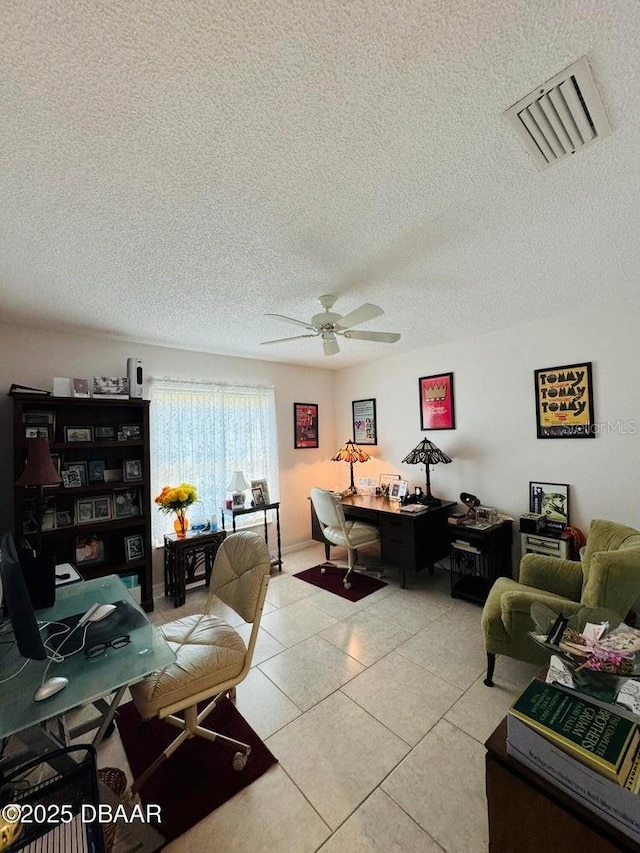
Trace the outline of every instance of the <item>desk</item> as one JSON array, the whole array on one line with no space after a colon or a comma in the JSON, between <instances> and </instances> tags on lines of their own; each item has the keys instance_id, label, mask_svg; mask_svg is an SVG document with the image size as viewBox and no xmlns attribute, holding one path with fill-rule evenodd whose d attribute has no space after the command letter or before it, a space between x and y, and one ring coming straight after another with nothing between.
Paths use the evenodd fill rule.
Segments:
<instances>
[{"instance_id":1,"label":"desk","mask_svg":"<svg viewBox=\"0 0 640 853\"><path fill-rule=\"evenodd\" d=\"M227 534L223 531L188 531L184 537L179 537L175 534L164 534L164 570L165 596L173 596L175 608L185 604L186 585L203 580L207 588L218 548Z\"/></svg>"},{"instance_id":2,"label":"desk","mask_svg":"<svg viewBox=\"0 0 640 853\"><path fill-rule=\"evenodd\" d=\"M638 847L633 840L623 835L619 830L553 784L506 753L506 717L499 725L486 742L486 789L488 808L490 853L540 853L544 851L561 851L565 853L622 853L638 853Z\"/></svg>"},{"instance_id":3,"label":"desk","mask_svg":"<svg viewBox=\"0 0 640 853\"><path fill-rule=\"evenodd\" d=\"M131 644L117 650L109 649L102 657L89 661L80 653L50 667L48 676L59 675L69 678L69 683L61 692L42 702L33 701L34 692L40 684L47 661L30 661L22 672L0 686L0 739L17 733L32 752L39 754L64 745L65 737L71 739L97 728L92 745L98 746L128 685L140 680L151 672L172 662L175 656L166 641L154 627L118 577L113 575L57 588L55 606L37 612L39 622L51 621L84 612L94 603L105 604L124 599L144 616L144 625L130 632ZM104 713L99 717L68 731L63 716L72 709L93 703ZM14 644L4 656L0 664L0 680L17 673L24 661ZM25 759L23 755L11 760L12 765ZM103 698L115 693L110 702Z\"/></svg>"},{"instance_id":4,"label":"desk","mask_svg":"<svg viewBox=\"0 0 640 853\"><path fill-rule=\"evenodd\" d=\"M264 534L265 543L268 545L269 541L268 530L268 510L275 510L276 524L276 533L277 557L270 557L271 563L271 568L278 567L279 571L282 571L281 537L279 509L280 502L274 502L265 505L242 508L221 508L222 527L224 531L225 527L225 515L231 518L232 528L234 533L236 530L236 518L240 516L250 514L263 512Z\"/></svg>"},{"instance_id":5,"label":"desk","mask_svg":"<svg viewBox=\"0 0 640 853\"><path fill-rule=\"evenodd\" d=\"M400 502L377 496L354 495L343 498L341 502L346 518L361 520L379 527L381 546L381 558L385 562L399 567L401 588L406 588L406 570L416 572L426 567L433 573L434 563L448 555L449 545L447 526L447 518L456 503L444 501L439 505L426 508L425 512L413 514L400 512ZM326 559L330 559L330 546L325 539L311 502L311 516L312 538L324 544Z\"/></svg>"}]
</instances>

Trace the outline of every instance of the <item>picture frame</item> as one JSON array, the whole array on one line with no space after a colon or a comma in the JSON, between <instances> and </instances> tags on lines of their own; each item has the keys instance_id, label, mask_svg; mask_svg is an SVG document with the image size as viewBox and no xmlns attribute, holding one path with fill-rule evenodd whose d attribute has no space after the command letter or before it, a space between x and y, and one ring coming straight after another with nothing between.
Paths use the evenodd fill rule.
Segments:
<instances>
[{"instance_id":1,"label":"picture frame","mask_svg":"<svg viewBox=\"0 0 640 853\"><path fill-rule=\"evenodd\" d=\"M139 516L141 512L139 492L137 489L118 490L113 492L113 516L115 519Z\"/></svg>"},{"instance_id":2,"label":"picture frame","mask_svg":"<svg viewBox=\"0 0 640 853\"><path fill-rule=\"evenodd\" d=\"M243 509L245 506L245 496L244 491L240 493L234 493L232 496L232 509Z\"/></svg>"},{"instance_id":3,"label":"picture frame","mask_svg":"<svg viewBox=\"0 0 640 853\"><path fill-rule=\"evenodd\" d=\"M93 442L93 432L92 427L82 427L64 426L64 439L66 443L70 443Z\"/></svg>"},{"instance_id":4,"label":"picture frame","mask_svg":"<svg viewBox=\"0 0 640 853\"><path fill-rule=\"evenodd\" d=\"M25 430L25 438L31 438L46 437L52 442L54 438L55 428L55 413L44 411L23 412L23 422ZM38 431L33 432L34 428Z\"/></svg>"},{"instance_id":5,"label":"picture frame","mask_svg":"<svg viewBox=\"0 0 640 853\"><path fill-rule=\"evenodd\" d=\"M86 486L88 483L88 467L86 461L78 461L80 462L69 463L65 463L64 470L70 473L73 472L77 473L80 481L79 486Z\"/></svg>"},{"instance_id":6,"label":"picture frame","mask_svg":"<svg viewBox=\"0 0 640 853\"><path fill-rule=\"evenodd\" d=\"M557 438L595 438L594 419L592 362L583 362L564 366L534 370L537 439Z\"/></svg>"},{"instance_id":7,"label":"picture frame","mask_svg":"<svg viewBox=\"0 0 640 853\"><path fill-rule=\"evenodd\" d=\"M352 428L353 440L355 444L362 445L377 445L376 398L357 400L352 401Z\"/></svg>"},{"instance_id":8,"label":"picture frame","mask_svg":"<svg viewBox=\"0 0 640 853\"><path fill-rule=\"evenodd\" d=\"M89 498L75 499L74 514L75 524L77 525L93 523L94 519L94 508L93 499Z\"/></svg>"},{"instance_id":9,"label":"picture frame","mask_svg":"<svg viewBox=\"0 0 640 853\"><path fill-rule=\"evenodd\" d=\"M103 495L105 496L100 496L93 499L93 504L94 520L97 522L107 521L112 519L112 503L110 495Z\"/></svg>"},{"instance_id":10,"label":"picture frame","mask_svg":"<svg viewBox=\"0 0 640 853\"><path fill-rule=\"evenodd\" d=\"M408 489L408 481L400 479L391 481L389 492L389 499L395 501L401 501L406 497Z\"/></svg>"},{"instance_id":11,"label":"picture frame","mask_svg":"<svg viewBox=\"0 0 640 853\"><path fill-rule=\"evenodd\" d=\"M389 495L391 489L391 485L395 482L401 480L401 476L396 474L380 474L379 479L379 486L380 490L383 495Z\"/></svg>"},{"instance_id":12,"label":"picture frame","mask_svg":"<svg viewBox=\"0 0 640 853\"><path fill-rule=\"evenodd\" d=\"M304 403L294 402L294 449L310 449L319 447L318 416L318 404Z\"/></svg>"},{"instance_id":13,"label":"picture frame","mask_svg":"<svg viewBox=\"0 0 640 853\"><path fill-rule=\"evenodd\" d=\"M251 488L260 488L262 491L263 498L265 504L270 504L271 502L270 494L267 480L264 478L257 479L251 479Z\"/></svg>"},{"instance_id":14,"label":"picture frame","mask_svg":"<svg viewBox=\"0 0 640 853\"><path fill-rule=\"evenodd\" d=\"M94 441L104 441L115 440L116 436L115 433L115 429L113 425L94 425Z\"/></svg>"},{"instance_id":15,"label":"picture frame","mask_svg":"<svg viewBox=\"0 0 640 853\"><path fill-rule=\"evenodd\" d=\"M88 379L76 378L72 378L72 394L74 398L90 398L89 382Z\"/></svg>"},{"instance_id":16,"label":"picture frame","mask_svg":"<svg viewBox=\"0 0 640 853\"><path fill-rule=\"evenodd\" d=\"M133 535L124 537L125 557L125 561L128 563L143 559L144 555L144 543L143 536L140 534Z\"/></svg>"},{"instance_id":17,"label":"picture frame","mask_svg":"<svg viewBox=\"0 0 640 853\"><path fill-rule=\"evenodd\" d=\"M122 477L125 482L142 480L142 460L128 460L123 460L123 470Z\"/></svg>"},{"instance_id":18,"label":"picture frame","mask_svg":"<svg viewBox=\"0 0 640 853\"><path fill-rule=\"evenodd\" d=\"M76 537L75 546L75 563L79 566L100 564L106 562L105 543L101 537L94 533L80 534Z\"/></svg>"},{"instance_id":19,"label":"picture frame","mask_svg":"<svg viewBox=\"0 0 640 853\"><path fill-rule=\"evenodd\" d=\"M252 498L254 507L261 507L266 505L262 488L258 486L251 488Z\"/></svg>"},{"instance_id":20,"label":"picture frame","mask_svg":"<svg viewBox=\"0 0 640 853\"><path fill-rule=\"evenodd\" d=\"M98 376L94 376L93 381L93 398L129 399L129 382L128 377Z\"/></svg>"},{"instance_id":21,"label":"picture frame","mask_svg":"<svg viewBox=\"0 0 640 853\"><path fill-rule=\"evenodd\" d=\"M559 484L535 481L529 481L529 512L541 514L545 517L545 526L552 529L563 530L568 526L570 515L569 484Z\"/></svg>"},{"instance_id":22,"label":"picture frame","mask_svg":"<svg viewBox=\"0 0 640 853\"><path fill-rule=\"evenodd\" d=\"M104 473L106 464L104 460L88 460L88 483L97 483L105 481Z\"/></svg>"},{"instance_id":23,"label":"picture frame","mask_svg":"<svg viewBox=\"0 0 640 853\"><path fill-rule=\"evenodd\" d=\"M25 439L41 438L43 437L51 440L52 436L51 430L51 426L47 425L25 425Z\"/></svg>"},{"instance_id":24,"label":"picture frame","mask_svg":"<svg viewBox=\"0 0 640 853\"><path fill-rule=\"evenodd\" d=\"M56 513L55 509L50 507L46 509L43 515L41 525L41 530L43 531L52 530L56 528Z\"/></svg>"},{"instance_id":25,"label":"picture frame","mask_svg":"<svg viewBox=\"0 0 640 853\"><path fill-rule=\"evenodd\" d=\"M56 512L56 528L68 527L73 525L73 514L69 511L65 510Z\"/></svg>"},{"instance_id":26,"label":"picture frame","mask_svg":"<svg viewBox=\"0 0 640 853\"><path fill-rule=\"evenodd\" d=\"M124 425L119 425L117 437L119 441L134 441L141 440L142 436L141 428L141 424L128 424Z\"/></svg>"},{"instance_id":27,"label":"picture frame","mask_svg":"<svg viewBox=\"0 0 640 853\"><path fill-rule=\"evenodd\" d=\"M419 378L419 393L421 424L421 431L456 429L454 387L454 373L448 372Z\"/></svg>"},{"instance_id":28,"label":"picture frame","mask_svg":"<svg viewBox=\"0 0 640 853\"><path fill-rule=\"evenodd\" d=\"M82 486L80 474L77 470L62 470L60 473L63 485L66 488L74 488Z\"/></svg>"}]
</instances>

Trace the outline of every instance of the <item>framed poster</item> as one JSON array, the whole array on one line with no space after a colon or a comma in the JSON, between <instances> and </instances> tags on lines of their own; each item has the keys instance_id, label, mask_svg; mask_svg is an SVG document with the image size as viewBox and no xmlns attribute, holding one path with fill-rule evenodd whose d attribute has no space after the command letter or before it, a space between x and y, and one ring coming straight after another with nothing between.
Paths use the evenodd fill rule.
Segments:
<instances>
[{"instance_id":1,"label":"framed poster","mask_svg":"<svg viewBox=\"0 0 640 853\"><path fill-rule=\"evenodd\" d=\"M593 403L592 362L586 362L566 366L534 370L535 384L537 433L537 438L595 438L593 426Z\"/></svg>"},{"instance_id":2,"label":"framed poster","mask_svg":"<svg viewBox=\"0 0 640 853\"><path fill-rule=\"evenodd\" d=\"M530 512L541 514L545 517L546 526L554 529L564 529L569 523L569 486L565 484L558 484L538 482L529 482L530 493L529 502Z\"/></svg>"},{"instance_id":3,"label":"framed poster","mask_svg":"<svg viewBox=\"0 0 640 853\"><path fill-rule=\"evenodd\" d=\"M376 399L360 400L352 401L353 440L356 445L377 445L376 408Z\"/></svg>"},{"instance_id":4,"label":"framed poster","mask_svg":"<svg viewBox=\"0 0 640 853\"><path fill-rule=\"evenodd\" d=\"M294 403L294 449L319 448L318 433L318 404Z\"/></svg>"},{"instance_id":5,"label":"framed poster","mask_svg":"<svg viewBox=\"0 0 640 853\"><path fill-rule=\"evenodd\" d=\"M453 377L453 373L446 373L437 375L423 377L419 379L421 430L455 429L455 411Z\"/></svg>"}]
</instances>

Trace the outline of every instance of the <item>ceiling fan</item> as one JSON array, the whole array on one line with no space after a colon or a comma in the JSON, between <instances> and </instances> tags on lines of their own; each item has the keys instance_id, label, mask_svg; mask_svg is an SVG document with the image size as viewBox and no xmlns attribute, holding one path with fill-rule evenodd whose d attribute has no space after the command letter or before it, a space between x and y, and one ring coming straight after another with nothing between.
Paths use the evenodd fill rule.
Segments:
<instances>
[{"instance_id":1,"label":"ceiling fan","mask_svg":"<svg viewBox=\"0 0 640 853\"><path fill-rule=\"evenodd\" d=\"M300 321L283 315L269 313L264 316L274 317L309 330L309 333L291 337L261 342L264 346L299 339L321 336L323 344L324 356L336 355L340 350L336 335L352 339L391 343L398 341L402 335L397 333L370 331L352 331L352 327L356 326L382 315L384 311L379 307L372 304L366 303L344 316L338 314L330 310L333 306L337 298L334 294L327 294L319 297L317 301L325 311L313 316L309 322Z\"/></svg>"}]
</instances>

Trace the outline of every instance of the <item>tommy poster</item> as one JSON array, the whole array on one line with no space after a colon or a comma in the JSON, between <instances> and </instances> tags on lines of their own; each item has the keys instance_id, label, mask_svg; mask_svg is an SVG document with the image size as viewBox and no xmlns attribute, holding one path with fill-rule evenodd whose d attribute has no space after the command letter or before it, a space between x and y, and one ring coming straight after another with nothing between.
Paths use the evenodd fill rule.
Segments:
<instances>
[{"instance_id":1,"label":"tommy poster","mask_svg":"<svg viewBox=\"0 0 640 853\"><path fill-rule=\"evenodd\" d=\"M537 433L537 438L595 438L593 426L593 391L591 362L535 370L535 382Z\"/></svg>"}]
</instances>

